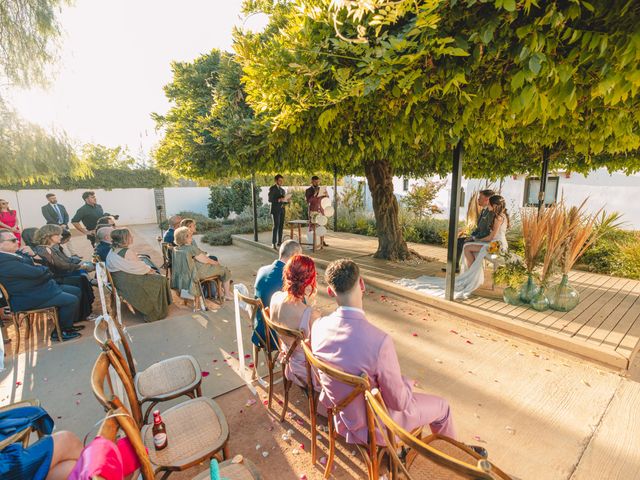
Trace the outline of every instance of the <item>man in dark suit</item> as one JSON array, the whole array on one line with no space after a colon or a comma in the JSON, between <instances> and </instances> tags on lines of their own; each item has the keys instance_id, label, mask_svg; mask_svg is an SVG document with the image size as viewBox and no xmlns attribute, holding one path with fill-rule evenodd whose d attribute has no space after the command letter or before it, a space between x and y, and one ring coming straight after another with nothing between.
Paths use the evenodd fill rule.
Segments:
<instances>
[{"instance_id":1,"label":"man in dark suit","mask_svg":"<svg viewBox=\"0 0 640 480\"><path fill-rule=\"evenodd\" d=\"M79 304L81 293L78 287L67 285L59 285L53 280L53 276L47 267L35 265L29 257L17 253L18 249L17 239L11 231L4 229L0 231L0 281L7 290L11 309L15 311L20 311L50 307L58 307L58 315L63 341L79 337L78 331L84 328L84 326L74 326L74 322L79 319ZM51 336L52 340L58 340L58 335L55 330Z\"/></svg>"},{"instance_id":2,"label":"man in dark suit","mask_svg":"<svg viewBox=\"0 0 640 480\"><path fill-rule=\"evenodd\" d=\"M255 297L260 299L265 307L269 307L272 295L276 292L281 290L283 285L283 270L286 263L292 256L303 253L299 243L293 240L288 240L282 243L279 252L279 258L271 264L261 267L258 271L254 288L255 292ZM261 312L258 310L255 320L252 341L254 344L254 358L256 358L256 350L261 347L266 338L265 328ZM275 341L275 337L272 336L272 345L276 345Z\"/></svg>"},{"instance_id":3,"label":"man in dark suit","mask_svg":"<svg viewBox=\"0 0 640 480\"><path fill-rule=\"evenodd\" d=\"M272 248L277 249L282 243L283 232L285 217L285 209L288 199L285 191L282 186L284 181L282 175L279 174L275 176L275 184L270 187L268 195L268 199L271 204L271 208L270 212L273 219L272 242Z\"/></svg>"},{"instance_id":4,"label":"man in dark suit","mask_svg":"<svg viewBox=\"0 0 640 480\"><path fill-rule=\"evenodd\" d=\"M48 203L41 208L42 213L45 219L47 224L51 224L58 225L66 229L68 229L69 216L64 205L58 204L56 195L52 193L48 193L46 196Z\"/></svg>"},{"instance_id":5,"label":"man in dark suit","mask_svg":"<svg viewBox=\"0 0 640 480\"><path fill-rule=\"evenodd\" d=\"M457 239L456 273L459 273L463 249L465 243L472 242L479 238L487 237L491 232L491 227L494 215L493 212L488 209L489 200L491 196L496 195L493 190L487 189L479 192L477 201L482 210L477 222L476 226L469 237L461 236ZM441 270L446 272L446 267Z\"/></svg>"}]
</instances>

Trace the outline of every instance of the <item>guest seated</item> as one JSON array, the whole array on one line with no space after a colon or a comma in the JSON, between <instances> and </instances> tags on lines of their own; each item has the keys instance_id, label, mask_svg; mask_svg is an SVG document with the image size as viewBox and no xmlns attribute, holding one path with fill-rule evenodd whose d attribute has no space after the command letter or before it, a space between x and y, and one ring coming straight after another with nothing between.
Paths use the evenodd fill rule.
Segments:
<instances>
[{"instance_id":1,"label":"guest seated","mask_svg":"<svg viewBox=\"0 0 640 480\"><path fill-rule=\"evenodd\" d=\"M23 230L22 235L22 243L18 252L25 255L31 257L35 264L44 264L44 262L34 251L34 249L37 245L35 238L38 228L30 227Z\"/></svg>"},{"instance_id":2,"label":"guest seated","mask_svg":"<svg viewBox=\"0 0 640 480\"><path fill-rule=\"evenodd\" d=\"M358 266L350 259L341 259L331 263L326 270L325 275L329 295L335 298L338 308L331 315L317 319L311 327L311 345L313 353L320 359L352 375L367 374L372 387L379 388L392 418L406 430L411 431L428 424L432 431L455 439L456 435L448 402L443 398L413 391L413 382L403 377L391 337L367 321L363 308L364 283L360 275ZM350 443L366 444L369 440L364 399L358 398L336 417L336 430ZM343 400L351 391L351 387L333 380L319 371L321 387L320 401L328 408ZM378 441L383 443L382 436L378 434Z\"/></svg>"},{"instance_id":3,"label":"guest seated","mask_svg":"<svg viewBox=\"0 0 640 480\"><path fill-rule=\"evenodd\" d=\"M223 284L225 299L229 300L233 300L232 290L230 286L231 280L231 273L229 269L223 266L216 260L212 259L206 255L206 253L193 244L192 231L187 227L180 227L175 232L175 241L176 245L173 256L171 281L173 288L189 290L192 295L200 294L193 290L194 286L192 269L190 268L189 259L195 260L195 266L198 279L203 279L214 276L219 276Z\"/></svg>"},{"instance_id":4,"label":"guest seated","mask_svg":"<svg viewBox=\"0 0 640 480\"><path fill-rule=\"evenodd\" d=\"M133 243L133 236L127 228L121 228L111 231L112 249L106 257L106 266L110 273L118 291L135 309L143 314L147 322L165 318L168 314L168 307L171 302L171 294L166 277L156 274L150 266L138 258L137 254L130 248Z\"/></svg>"},{"instance_id":5,"label":"guest seated","mask_svg":"<svg viewBox=\"0 0 640 480\"><path fill-rule=\"evenodd\" d=\"M195 220L189 218L181 220L180 225L182 227L188 227L192 234L192 236L196 234L197 226ZM196 239L192 239L192 245L203 253L207 254L199 248L195 240ZM207 255L213 260L218 260L218 257L214 255Z\"/></svg>"},{"instance_id":6,"label":"guest seated","mask_svg":"<svg viewBox=\"0 0 640 480\"><path fill-rule=\"evenodd\" d=\"M64 341L80 336L77 332L85 326L73 326L79 319L79 306L81 293L79 288L69 285L59 285L53 280L53 276L47 267L34 265L32 259L27 256L17 253L18 249L17 237L9 230L0 230L0 281L7 290L10 298L10 306L13 311L21 311L51 307L58 307L58 317ZM55 330L51 336L52 340L59 340Z\"/></svg>"},{"instance_id":7,"label":"guest seated","mask_svg":"<svg viewBox=\"0 0 640 480\"><path fill-rule=\"evenodd\" d=\"M290 329L299 330L308 338L313 322L321 315L311 305L317 292L317 275L313 259L305 255L298 254L292 257L284 267L282 291L274 293L271 299L270 308L272 322ZM289 362L285 369L286 378L303 387L307 384L307 370L305 356L300 346L290 356ZM281 335L279 339L287 351L291 348L294 339Z\"/></svg>"},{"instance_id":8,"label":"guest seated","mask_svg":"<svg viewBox=\"0 0 640 480\"><path fill-rule=\"evenodd\" d=\"M111 249L111 233L115 230L111 227L100 227L96 232L96 236L97 242L95 249L95 254L99 257L102 262L106 262L107 256Z\"/></svg>"},{"instance_id":9,"label":"guest seated","mask_svg":"<svg viewBox=\"0 0 640 480\"><path fill-rule=\"evenodd\" d=\"M52 433L54 422L44 409L34 406L19 406L0 413L0 442L32 425L42 437L32 444L25 448L21 442L12 443L0 451L0 478L8 480L28 479L35 480L66 480L69 476L81 454L83 447L81 440L74 434L68 431L61 431Z\"/></svg>"},{"instance_id":10,"label":"guest seated","mask_svg":"<svg viewBox=\"0 0 640 480\"><path fill-rule=\"evenodd\" d=\"M72 253L72 250L70 242L71 238L71 232L67 229L63 227L63 230L61 236L61 241L59 247L61 251L74 261L78 263L82 263L82 258L77 255ZM69 250L72 254L67 254L65 250Z\"/></svg>"},{"instance_id":11,"label":"guest seated","mask_svg":"<svg viewBox=\"0 0 640 480\"><path fill-rule=\"evenodd\" d=\"M111 215L105 215L97 220L96 226L96 230L102 227L107 227L116 228L116 217Z\"/></svg>"},{"instance_id":12,"label":"guest seated","mask_svg":"<svg viewBox=\"0 0 640 480\"><path fill-rule=\"evenodd\" d=\"M64 285L71 285L79 288L81 292L80 303L80 318L84 320L90 316L92 311L92 306L95 299L93 289L86 271L92 271L95 267L90 263L80 263L80 259L68 257L62 250L60 245L63 228L57 225L51 224L47 224L39 229L36 234L35 238L37 245L33 251L44 261L44 265L48 267L57 283Z\"/></svg>"},{"instance_id":13,"label":"guest seated","mask_svg":"<svg viewBox=\"0 0 640 480\"><path fill-rule=\"evenodd\" d=\"M168 218L169 228L165 233L163 239L164 243L174 244L174 238L175 230L181 226L182 217L178 215L175 215Z\"/></svg>"},{"instance_id":14,"label":"guest seated","mask_svg":"<svg viewBox=\"0 0 640 480\"><path fill-rule=\"evenodd\" d=\"M263 266L258 270L254 288L256 298L260 299L265 307L270 307L272 298L275 292L282 290L283 282L283 272L285 265L292 256L302 253L301 247L299 243L293 240L286 240L281 246L279 250L279 258L271 264ZM252 337L252 341L255 347L261 347L266 338L265 326L262 317L262 312L258 311L256 317ZM274 335L271 340L275 342L277 337Z\"/></svg>"}]
</instances>

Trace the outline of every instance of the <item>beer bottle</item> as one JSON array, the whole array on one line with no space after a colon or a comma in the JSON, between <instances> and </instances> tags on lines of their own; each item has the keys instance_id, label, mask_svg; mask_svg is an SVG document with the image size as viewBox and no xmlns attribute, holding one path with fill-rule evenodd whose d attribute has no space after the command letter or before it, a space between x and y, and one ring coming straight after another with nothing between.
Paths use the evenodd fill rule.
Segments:
<instances>
[{"instance_id":1,"label":"beer bottle","mask_svg":"<svg viewBox=\"0 0 640 480\"><path fill-rule=\"evenodd\" d=\"M161 418L159 410L155 410L153 413L154 421L152 429L153 438L154 446L156 451L163 450L168 444L168 442L165 425Z\"/></svg>"}]
</instances>

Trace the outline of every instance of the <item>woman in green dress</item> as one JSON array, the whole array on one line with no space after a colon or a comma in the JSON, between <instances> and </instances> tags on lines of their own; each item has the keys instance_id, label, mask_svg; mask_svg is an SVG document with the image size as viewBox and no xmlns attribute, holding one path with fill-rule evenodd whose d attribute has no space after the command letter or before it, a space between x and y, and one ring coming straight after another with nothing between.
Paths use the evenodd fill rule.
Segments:
<instances>
[{"instance_id":1,"label":"woman in green dress","mask_svg":"<svg viewBox=\"0 0 640 480\"><path fill-rule=\"evenodd\" d=\"M174 237L175 244L172 267L172 287L189 290L192 295L197 295L197 283L193 281L196 274L198 279L203 279L215 276L219 276L223 284L225 299L229 301L233 299L231 287L231 273L229 269L221 265L217 259L213 259L200 249L193 242L193 235L192 230L188 227L181 227L175 230Z\"/></svg>"},{"instance_id":2,"label":"woman in green dress","mask_svg":"<svg viewBox=\"0 0 640 480\"><path fill-rule=\"evenodd\" d=\"M145 321L149 322L165 318L168 314L168 307L171 302L171 293L167 278L154 272L148 264L140 260L135 252L130 248L133 243L133 237L130 231L124 227L111 231L112 248L106 258L106 266L120 295L145 317Z\"/></svg>"}]
</instances>

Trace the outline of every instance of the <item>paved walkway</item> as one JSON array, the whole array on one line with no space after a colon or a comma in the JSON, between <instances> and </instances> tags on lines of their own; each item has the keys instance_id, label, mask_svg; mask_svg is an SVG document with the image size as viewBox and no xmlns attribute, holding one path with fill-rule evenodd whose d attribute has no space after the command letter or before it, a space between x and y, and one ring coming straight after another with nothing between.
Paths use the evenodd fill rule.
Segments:
<instances>
[{"instance_id":1,"label":"paved walkway","mask_svg":"<svg viewBox=\"0 0 640 480\"><path fill-rule=\"evenodd\" d=\"M318 260L326 263L337 258L348 257L356 259L370 281L378 282L380 287L411 298L531 339L593 360L615 368L627 369L640 346L640 281L619 278L579 271L572 271L569 276L571 284L579 290L581 297L580 303L572 312L537 312L527 306L516 307L506 304L502 299L502 288L492 288L491 270L486 268L484 285L468 300L452 302L434 298L394 284L395 280L402 278L416 278L422 275L445 276L441 269L446 264L446 249L432 245L410 244L411 248L430 260L426 261L389 262L372 258L377 246L377 239L359 235L340 233L327 236L330 247L311 253ZM270 231L260 234L259 240L262 245L269 247ZM242 238L252 240L252 235L241 235Z\"/></svg>"}]
</instances>

